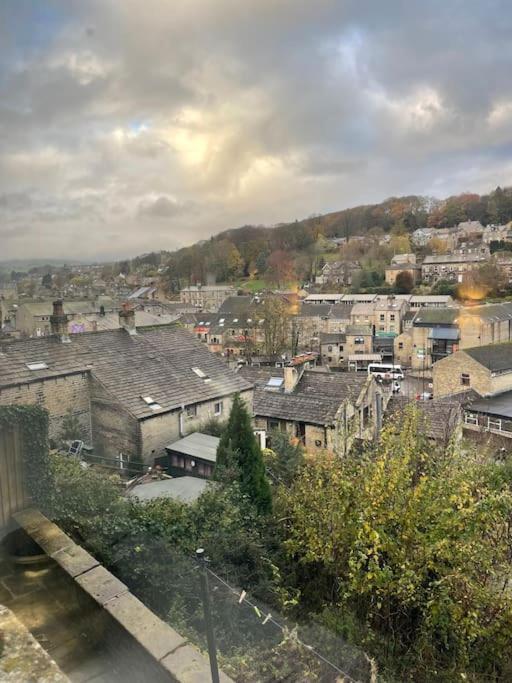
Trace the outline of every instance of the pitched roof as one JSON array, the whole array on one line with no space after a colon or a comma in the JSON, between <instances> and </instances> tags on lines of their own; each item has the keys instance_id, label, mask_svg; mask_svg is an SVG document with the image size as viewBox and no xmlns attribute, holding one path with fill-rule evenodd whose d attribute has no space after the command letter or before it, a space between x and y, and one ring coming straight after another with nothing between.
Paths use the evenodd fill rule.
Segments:
<instances>
[{"instance_id":1,"label":"pitched roof","mask_svg":"<svg viewBox=\"0 0 512 683\"><path fill-rule=\"evenodd\" d=\"M251 388L251 384L226 366L223 360L213 354L191 334L181 329L163 327L159 329L139 329L137 335L131 336L124 329L74 335L70 343L65 344L55 337L45 337L18 341L8 345L0 356L0 388L78 372L89 372L136 417L140 419L188 405L210 400ZM151 397L162 409L153 411L141 396ZM29 370L27 363L43 362L47 367L40 370ZM201 378L193 371L193 367L200 368L209 379Z\"/></svg>"},{"instance_id":2,"label":"pitched roof","mask_svg":"<svg viewBox=\"0 0 512 683\"><path fill-rule=\"evenodd\" d=\"M512 342L500 343L466 349L464 349L464 353L468 354L472 358L493 373L498 373L512 371Z\"/></svg>"},{"instance_id":3,"label":"pitched roof","mask_svg":"<svg viewBox=\"0 0 512 683\"><path fill-rule=\"evenodd\" d=\"M320 339L320 344L331 344L346 343L346 335L343 333L320 333L319 337Z\"/></svg>"},{"instance_id":4,"label":"pitched roof","mask_svg":"<svg viewBox=\"0 0 512 683\"><path fill-rule=\"evenodd\" d=\"M253 302L253 297L248 295L242 295L240 296L230 296L226 298L219 308L218 312L219 314L240 315L248 315L250 318L250 309Z\"/></svg>"},{"instance_id":5,"label":"pitched roof","mask_svg":"<svg viewBox=\"0 0 512 683\"><path fill-rule=\"evenodd\" d=\"M298 313L298 317L328 317L332 308L332 304L327 303L327 304L322 303L316 304L303 303L300 308Z\"/></svg>"},{"instance_id":6,"label":"pitched roof","mask_svg":"<svg viewBox=\"0 0 512 683\"><path fill-rule=\"evenodd\" d=\"M457 318L460 312L458 308L443 308L426 308L419 310L414 322L414 326L420 326L427 327L431 325L446 325L455 324Z\"/></svg>"},{"instance_id":7,"label":"pitched roof","mask_svg":"<svg viewBox=\"0 0 512 683\"><path fill-rule=\"evenodd\" d=\"M462 410L460 402L447 399L437 399L424 401L412 399L405 396L398 395L394 395L389 402L387 407L386 414L388 420L393 421L396 425L400 426L403 419L404 410L409 404L413 403L418 410L420 415L421 424L421 430L428 438L441 441L449 439L460 421L461 421Z\"/></svg>"},{"instance_id":8,"label":"pitched roof","mask_svg":"<svg viewBox=\"0 0 512 683\"><path fill-rule=\"evenodd\" d=\"M216 462L216 452L221 438L198 432L186 435L185 437L166 446L167 450L180 453L212 462Z\"/></svg>"},{"instance_id":9,"label":"pitched roof","mask_svg":"<svg viewBox=\"0 0 512 683\"><path fill-rule=\"evenodd\" d=\"M504 303L486 304L478 306L471 306L460 309L459 316L462 320L465 316L474 316L492 322L504 321L512 319L512 302L502 302Z\"/></svg>"},{"instance_id":10,"label":"pitched roof","mask_svg":"<svg viewBox=\"0 0 512 683\"><path fill-rule=\"evenodd\" d=\"M248 380L256 384L254 395L254 415L310 424L327 425L333 424L337 411L346 399L356 402L368 378L366 374L348 373L322 373L305 370L293 392L289 393L267 389L266 385L271 377L283 377L283 370L274 368L255 368L246 366L240 369L240 373Z\"/></svg>"}]
</instances>

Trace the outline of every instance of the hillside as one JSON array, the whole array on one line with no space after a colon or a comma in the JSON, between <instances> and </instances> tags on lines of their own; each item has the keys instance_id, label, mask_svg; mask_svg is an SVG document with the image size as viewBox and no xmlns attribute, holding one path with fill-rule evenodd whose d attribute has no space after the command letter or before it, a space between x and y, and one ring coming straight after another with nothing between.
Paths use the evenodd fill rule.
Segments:
<instances>
[{"instance_id":1,"label":"hillside","mask_svg":"<svg viewBox=\"0 0 512 683\"><path fill-rule=\"evenodd\" d=\"M153 253L135 258L129 265L133 268L144 266L167 265L171 289L177 289L185 283L215 281L235 281L241 278L265 275L270 281L278 284L309 277L321 261L329 258L328 238L362 235L378 236L390 232L395 238L394 250L402 252L408 244L407 235L422 227L442 228L452 226L467 220L478 220L485 225L491 223L502 224L512 220L512 188L498 188L487 195L465 193L442 200L414 195L390 198L378 204L359 206L272 227L248 225L220 233L206 241L202 241L174 252ZM381 268L380 261L387 256L384 252L366 247L364 258L375 265L376 273Z\"/></svg>"}]
</instances>

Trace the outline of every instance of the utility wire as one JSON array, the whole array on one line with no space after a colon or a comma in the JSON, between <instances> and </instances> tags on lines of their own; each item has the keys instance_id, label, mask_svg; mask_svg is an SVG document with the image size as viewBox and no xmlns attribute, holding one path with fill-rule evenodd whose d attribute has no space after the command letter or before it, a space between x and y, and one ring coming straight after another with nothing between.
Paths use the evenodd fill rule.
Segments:
<instances>
[{"instance_id":1,"label":"utility wire","mask_svg":"<svg viewBox=\"0 0 512 683\"><path fill-rule=\"evenodd\" d=\"M315 656L347 679L350 683L358 683L358 681L345 672L317 651L311 646L305 643L296 636L296 641ZM223 585L234 595L239 598L241 593L231 586L224 580L207 567L207 571L218 581ZM287 629L274 619L272 615L268 614L266 620L272 623L284 634ZM257 614L261 612L258 606L251 602L245 595L241 603L247 603L255 612Z\"/></svg>"}]
</instances>

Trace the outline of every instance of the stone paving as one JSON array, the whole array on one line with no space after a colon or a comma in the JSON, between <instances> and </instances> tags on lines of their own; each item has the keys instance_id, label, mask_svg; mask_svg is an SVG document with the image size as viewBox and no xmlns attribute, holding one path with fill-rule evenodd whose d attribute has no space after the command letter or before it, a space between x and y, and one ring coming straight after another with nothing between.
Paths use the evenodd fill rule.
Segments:
<instances>
[{"instance_id":1,"label":"stone paving","mask_svg":"<svg viewBox=\"0 0 512 683\"><path fill-rule=\"evenodd\" d=\"M111 653L102 646L102 634L106 626L101 610L90 601L84 599L81 592L53 561L23 566L12 563L0 549L0 604L9 608L15 616L29 631L69 678L72 683L115 683L128 680Z\"/></svg>"}]
</instances>

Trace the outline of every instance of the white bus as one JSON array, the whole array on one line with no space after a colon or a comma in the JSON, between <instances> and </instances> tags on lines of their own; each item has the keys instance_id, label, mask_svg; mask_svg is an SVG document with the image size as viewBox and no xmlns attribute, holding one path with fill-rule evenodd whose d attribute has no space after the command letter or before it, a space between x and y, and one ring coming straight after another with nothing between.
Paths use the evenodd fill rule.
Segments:
<instances>
[{"instance_id":1,"label":"white bus","mask_svg":"<svg viewBox=\"0 0 512 683\"><path fill-rule=\"evenodd\" d=\"M404 380L404 375L401 366L396 364L374 363L370 363L368 366L368 374L372 374L381 379L385 379Z\"/></svg>"}]
</instances>

